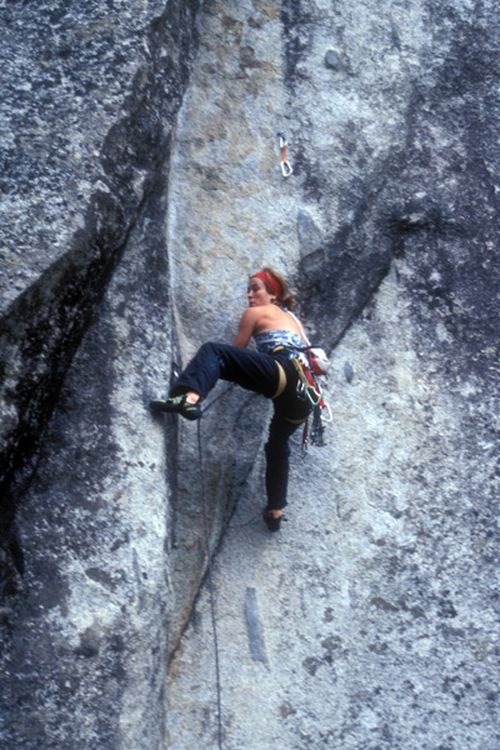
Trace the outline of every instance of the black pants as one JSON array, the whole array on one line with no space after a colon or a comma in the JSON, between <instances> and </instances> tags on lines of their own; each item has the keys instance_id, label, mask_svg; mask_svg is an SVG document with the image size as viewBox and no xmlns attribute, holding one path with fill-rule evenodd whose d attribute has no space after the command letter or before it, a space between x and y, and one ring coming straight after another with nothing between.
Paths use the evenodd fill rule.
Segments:
<instances>
[{"instance_id":1,"label":"black pants","mask_svg":"<svg viewBox=\"0 0 500 750\"><path fill-rule=\"evenodd\" d=\"M220 378L237 384L244 388L273 399L274 413L270 426L268 440L265 446L266 464L266 473L265 480L268 503L268 508L277 510L286 507L290 451L288 443L289 438L306 419L311 409L309 402L297 392L297 374L286 353L282 351L270 355L215 342L208 342L200 347L197 353L178 378L171 391L171 395L176 395L193 390L204 399ZM286 377L286 383L280 395L275 397L278 389L283 383L283 371Z\"/></svg>"}]
</instances>

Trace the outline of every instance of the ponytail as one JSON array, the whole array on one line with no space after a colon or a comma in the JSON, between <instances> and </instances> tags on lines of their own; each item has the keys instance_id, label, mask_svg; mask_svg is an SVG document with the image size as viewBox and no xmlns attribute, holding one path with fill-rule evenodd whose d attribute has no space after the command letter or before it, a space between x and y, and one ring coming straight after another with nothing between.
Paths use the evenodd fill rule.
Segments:
<instances>
[{"instance_id":1,"label":"ponytail","mask_svg":"<svg viewBox=\"0 0 500 750\"><path fill-rule=\"evenodd\" d=\"M295 293L289 289L288 283L284 276L271 267L265 267L261 269L271 275L278 283L281 290L280 294L277 297L277 303L281 306L291 310L296 306L297 302ZM268 293L273 293L273 291L266 286Z\"/></svg>"}]
</instances>

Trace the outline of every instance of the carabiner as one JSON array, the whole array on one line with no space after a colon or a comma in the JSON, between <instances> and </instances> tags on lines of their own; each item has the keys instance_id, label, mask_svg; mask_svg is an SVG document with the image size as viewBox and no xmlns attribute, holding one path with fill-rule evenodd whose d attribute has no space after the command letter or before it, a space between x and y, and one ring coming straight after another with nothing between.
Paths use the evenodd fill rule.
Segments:
<instances>
[{"instance_id":1,"label":"carabiner","mask_svg":"<svg viewBox=\"0 0 500 750\"><path fill-rule=\"evenodd\" d=\"M281 171L284 178L289 177L293 173L293 169L288 160L287 153L287 143L286 139L284 135L278 132L280 152L280 160Z\"/></svg>"},{"instance_id":2,"label":"carabiner","mask_svg":"<svg viewBox=\"0 0 500 750\"><path fill-rule=\"evenodd\" d=\"M322 417L326 423L330 423L333 421L333 417L332 412L330 406L327 402L323 400L323 403L319 402L322 407L326 412L329 418L325 417L322 413Z\"/></svg>"},{"instance_id":3,"label":"carabiner","mask_svg":"<svg viewBox=\"0 0 500 750\"><path fill-rule=\"evenodd\" d=\"M321 395L313 385L308 385L305 390L306 390L306 395L310 402L313 407L318 406L321 402Z\"/></svg>"}]
</instances>

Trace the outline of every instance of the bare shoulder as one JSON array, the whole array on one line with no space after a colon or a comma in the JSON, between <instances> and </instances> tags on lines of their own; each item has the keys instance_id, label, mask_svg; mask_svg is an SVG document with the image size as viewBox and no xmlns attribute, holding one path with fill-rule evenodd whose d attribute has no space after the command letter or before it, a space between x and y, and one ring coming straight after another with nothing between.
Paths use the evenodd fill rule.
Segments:
<instances>
[{"instance_id":1,"label":"bare shoulder","mask_svg":"<svg viewBox=\"0 0 500 750\"><path fill-rule=\"evenodd\" d=\"M295 319L275 304L251 308L257 314L253 321L255 333L259 333L271 330L280 329L290 330L296 332L299 330Z\"/></svg>"},{"instance_id":2,"label":"bare shoulder","mask_svg":"<svg viewBox=\"0 0 500 750\"><path fill-rule=\"evenodd\" d=\"M252 324L253 325L258 321L260 316L259 313L259 309L256 307L248 307L243 313L240 319L240 323L243 323L248 325Z\"/></svg>"},{"instance_id":3,"label":"bare shoulder","mask_svg":"<svg viewBox=\"0 0 500 750\"><path fill-rule=\"evenodd\" d=\"M260 305L247 308L243 313L240 319L239 330L242 334L241 341L248 337L255 335L271 330L280 329L290 330L301 335L299 326L293 317L276 305L271 304L267 305Z\"/></svg>"}]
</instances>

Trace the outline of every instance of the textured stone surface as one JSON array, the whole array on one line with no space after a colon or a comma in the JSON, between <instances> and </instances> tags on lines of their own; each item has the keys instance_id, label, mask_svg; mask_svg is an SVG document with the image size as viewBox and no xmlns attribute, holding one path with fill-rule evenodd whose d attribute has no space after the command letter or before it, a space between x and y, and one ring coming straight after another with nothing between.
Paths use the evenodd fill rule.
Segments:
<instances>
[{"instance_id":1,"label":"textured stone surface","mask_svg":"<svg viewBox=\"0 0 500 750\"><path fill-rule=\"evenodd\" d=\"M246 262L256 226L260 227L256 258L278 263L298 279L310 332L328 348L337 342L331 387L335 418L327 449L313 451L302 464L297 444L289 519L279 539L269 536L260 521L263 464L259 458L243 489L217 562L216 591L225 746L232 748L437 748L496 747L495 620L492 580L495 449L495 331L498 327L498 269L492 260L499 219L492 186L498 179L498 157L493 129L499 101L492 96L497 70L493 6L368 3L282 3L280 40L272 24L265 49L250 20L250 6L213 3L203 21L198 65L183 106L174 163L179 164L179 196L171 195L176 219L168 226L186 243L195 236L202 260L195 289L184 291L179 273L176 300L183 300L182 317L204 311L193 343L212 336L230 338L237 319L235 299L216 305ZM169 673L168 746L176 749L217 744L216 699L209 601L203 594ZM260 190L247 196L247 177L222 146L237 136L240 152L265 149L249 129L262 120L269 122L269 147L274 129L286 131L295 176L285 182L279 177L276 145L273 167L260 172ZM209 107L202 71L214 71L214 48L219 52L217 74L231 83L239 74L245 97L227 99L224 123L215 111L222 143L205 129ZM241 74L238 49L244 42L269 69L283 48L284 79L274 90L274 108L268 107L268 81L252 90L253 69ZM211 192L192 166L197 158L225 183ZM335 69L325 65L325 54L335 45L342 63ZM215 456L207 428L205 461L210 468ZM239 31L221 50L218 42L228 27ZM232 407L217 412L231 430ZM256 450L252 433L241 436L252 455ZM197 153L185 152L183 128ZM247 412L240 423L253 426L257 415ZM185 451L191 429L186 425L182 444ZM471 142L471 129L482 137Z\"/></svg>"},{"instance_id":2,"label":"textured stone surface","mask_svg":"<svg viewBox=\"0 0 500 750\"><path fill-rule=\"evenodd\" d=\"M288 520L280 534L271 535L261 526L259 497L254 490L263 482L261 462L244 489L216 563L215 592L222 689L224 748L305 750L309 748L451 748L496 748L497 695L494 513L495 494L491 478L496 462L488 426L495 401L478 392L465 406L464 393L471 395L472 381L451 383L436 361L436 353L407 316L406 289L393 271L364 315L333 353L331 398L335 413L326 448L312 448L304 461L296 440ZM170 672L168 748L215 747L217 727L214 662L209 601L204 591ZM259 627L248 628L248 589L255 590ZM350 359L355 375L350 385L344 377L344 360ZM484 447L477 454L476 441Z\"/></svg>"},{"instance_id":3,"label":"textured stone surface","mask_svg":"<svg viewBox=\"0 0 500 750\"><path fill-rule=\"evenodd\" d=\"M2 464L4 537L0 623L3 635L1 741L9 750L86 748L150 750L215 746L213 663L208 602L203 590L170 669L166 696L167 655L175 648L197 596L206 563L201 496L205 490L212 548L223 540L215 568L223 690L223 723L227 748L409 748L417 750L494 750L497 740L494 607L494 485L499 266L493 261L498 232L498 24L494 2L294 2L206 0L197 16L197 3L66 4L4 4L5 63L3 207L2 317ZM296 443L288 522L277 538L262 528L262 452L270 404L241 390L224 391L202 421L204 482L200 473L196 425L149 417L146 402L167 390L172 362L184 363L206 338L231 340L243 307L248 272L267 261L289 274L301 294L303 315L314 340L333 350L333 372L329 384L335 417L326 448L313 450L302 463ZM277 132L286 133L293 176L282 179ZM193 67L189 59L199 31L201 45Z\"/></svg>"},{"instance_id":4,"label":"textured stone surface","mask_svg":"<svg viewBox=\"0 0 500 750\"><path fill-rule=\"evenodd\" d=\"M196 37L194 19L197 3L134 3L126 14L96 2L91 8L45 5L10 4L2 8L5 29L4 64L5 89L12 95L3 99L5 169L2 174L3 207L2 316L1 326L2 416L0 439L0 484L4 498L14 474L24 469L29 477L41 432L55 402L63 376L109 280L138 217L158 187L157 181L168 159L171 130L188 75L190 50Z\"/></svg>"},{"instance_id":5,"label":"textured stone surface","mask_svg":"<svg viewBox=\"0 0 500 750\"><path fill-rule=\"evenodd\" d=\"M147 407L150 397L166 387L174 347L166 234L168 167L171 132L184 89L195 44L197 3L129 3L84 4L9 4L1 9L5 19L4 74L11 95L3 100L7 134L2 188L6 191L2 271L7 277L2 292L2 424L1 675L0 744L9 750L39 748L162 748L165 724L165 687L170 610L174 606L170 581L172 452L165 444L175 445L175 429L152 420Z\"/></svg>"},{"instance_id":6,"label":"textured stone surface","mask_svg":"<svg viewBox=\"0 0 500 750\"><path fill-rule=\"evenodd\" d=\"M85 8L73 2L41 2L34 9L25 3L2 3L2 54L3 58L2 141L4 165L2 171L2 209L5 219L2 253L0 297L3 311L46 270L67 252L78 230L85 230L88 220L86 209L95 193L115 193L121 175L111 164L125 147L123 139L112 148L113 134L109 133L111 123L130 124L131 113L127 97L138 96L142 77L142 93L146 95L148 75L152 75L152 63L157 52L146 43L144 32L165 11L165 3L160 0L130 2L127 14L117 3L88 2ZM123 197L127 196L130 209L142 195L153 150L148 154L144 137L141 148L144 163L131 163L121 165L130 172L119 186ZM142 126L155 123L151 116L142 118Z\"/></svg>"},{"instance_id":7,"label":"textured stone surface","mask_svg":"<svg viewBox=\"0 0 500 750\"><path fill-rule=\"evenodd\" d=\"M167 268L156 245L158 233L165 229L158 217L164 205L151 205L132 236L99 311L99 319L87 332L69 371L39 456L36 475L17 510L16 523L23 574L17 578L18 595L7 600L5 636L12 635L2 666L9 677L3 703L9 718L7 748L36 748L161 748L165 717L164 687L168 646L166 624L172 604L169 581L168 549L171 525L164 436L161 426L153 424L147 408L149 389L161 388L169 368L171 345L165 319L168 297Z\"/></svg>"}]
</instances>

